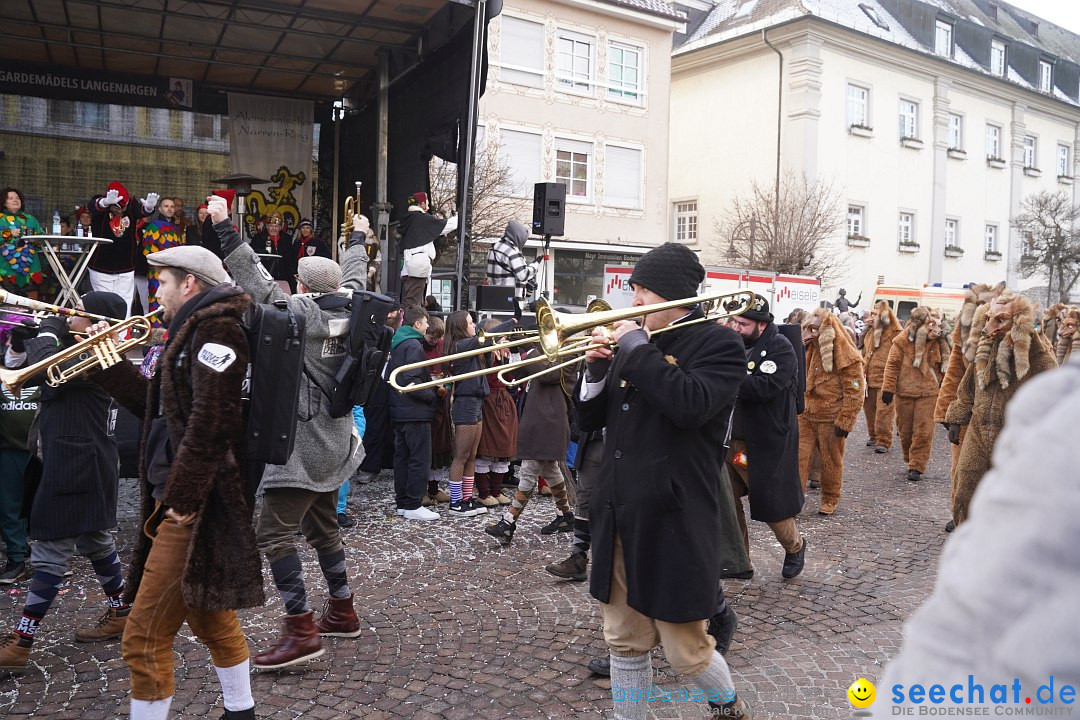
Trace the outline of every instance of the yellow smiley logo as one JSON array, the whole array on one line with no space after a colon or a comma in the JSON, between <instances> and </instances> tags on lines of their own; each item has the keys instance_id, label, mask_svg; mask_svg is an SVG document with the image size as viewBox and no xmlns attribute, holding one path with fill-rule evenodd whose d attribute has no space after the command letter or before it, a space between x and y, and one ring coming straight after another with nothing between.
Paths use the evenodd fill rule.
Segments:
<instances>
[{"instance_id":1,"label":"yellow smiley logo","mask_svg":"<svg viewBox=\"0 0 1080 720\"><path fill-rule=\"evenodd\" d=\"M873 684L861 677L848 688L848 698L852 705L857 708L863 709L872 705L876 697L876 690Z\"/></svg>"}]
</instances>

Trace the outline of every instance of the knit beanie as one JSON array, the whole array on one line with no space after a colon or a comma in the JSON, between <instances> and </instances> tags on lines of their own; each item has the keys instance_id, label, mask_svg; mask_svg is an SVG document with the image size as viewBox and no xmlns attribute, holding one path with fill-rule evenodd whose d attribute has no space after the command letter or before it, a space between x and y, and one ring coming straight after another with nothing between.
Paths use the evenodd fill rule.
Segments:
<instances>
[{"instance_id":1,"label":"knit beanie","mask_svg":"<svg viewBox=\"0 0 1080 720\"><path fill-rule=\"evenodd\" d=\"M331 259L317 256L305 256L298 261L298 271L299 281L305 285L310 292L317 293L327 293L334 292L339 289L342 279L341 267Z\"/></svg>"},{"instance_id":2,"label":"knit beanie","mask_svg":"<svg viewBox=\"0 0 1080 720\"><path fill-rule=\"evenodd\" d=\"M705 271L694 252L684 245L673 242L667 242L646 253L636 262L629 281L632 286L639 285L653 292L666 300L678 300L697 296L699 287L705 278Z\"/></svg>"}]
</instances>

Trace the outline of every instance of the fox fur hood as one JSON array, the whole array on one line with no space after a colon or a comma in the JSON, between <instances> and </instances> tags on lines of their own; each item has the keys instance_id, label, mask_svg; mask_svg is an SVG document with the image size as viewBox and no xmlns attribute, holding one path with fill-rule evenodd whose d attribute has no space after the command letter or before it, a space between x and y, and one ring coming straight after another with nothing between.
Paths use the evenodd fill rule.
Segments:
<instances>
[{"instance_id":1,"label":"fox fur hood","mask_svg":"<svg viewBox=\"0 0 1080 720\"><path fill-rule=\"evenodd\" d=\"M861 362L860 354L846 329L841 323L838 317L825 308L815 308L806 318L803 323L804 329L810 325L820 321L820 327L818 335L815 341L818 345L824 371L830 373L846 367L854 362Z\"/></svg>"},{"instance_id":2,"label":"fox fur hood","mask_svg":"<svg viewBox=\"0 0 1080 720\"><path fill-rule=\"evenodd\" d=\"M976 349L980 341L981 330L985 322L985 309L980 316L979 309L984 308L996 297L1005 291L1005 283L1001 282L996 285L977 283L970 284L966 291L964 303L960 312L958 320L960 331L961 348L966 359L969 363L974 360Z\"/></svg>"},{"instance_id":3,"label":"fox fur hood","mask_svg":"<svg viewBox=\"0 0 1080 720\"><path fill-rule=\"evenodd\" d=\"M1080 308L1073 306L1065 306L1059 314L1057 321L1058 331L1064 322L1071 319L1078 326L1078 330L1073 333L1071 337L1059 336L1056 348L1056 359L1059 365L1062 365L1080 345Z\"/></svg>"},{"instance_id":4,"label":"fox fur hood","mask_svg":"<svg viewBox=\"0 0 1080 720\"><path fill-rule=\"evenodd\" d=\"M1000 338L985 336L980 337L975 354L976 378L980 388L986 388L995 378L1002 388L1008 388L1014 378L1019 381L1026 377L1030 369L1030 350L1035 330L1035 309L1031 302L1022 296L1014 294L1011 290L1005 290L994 302L1008 305L1012 312L1012 326L1006 334ZM982 307L984 326L990 305Z\"/></svg>"}]
</instances>

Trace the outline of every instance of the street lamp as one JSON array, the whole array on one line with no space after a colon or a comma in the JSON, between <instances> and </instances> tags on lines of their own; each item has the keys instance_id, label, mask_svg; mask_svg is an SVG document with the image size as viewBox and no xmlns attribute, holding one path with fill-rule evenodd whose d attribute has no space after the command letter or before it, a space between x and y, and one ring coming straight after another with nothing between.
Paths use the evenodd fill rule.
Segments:
<instances>
[{"instance_id":1,"label":"street lamp","mask_svg":"<svg viewBox=\"0 0 1080 720\"><path fill-rule=\"evenodd\" d=\"M752 270L754 263L754 245L756 241L757 220L756 214L752 214L750 218L739 223L732 229L729 241L728 257L733 264L738 256L735 245L736 240L747 243L749 247L749 264Z\"/></svg>"}]
</instances>

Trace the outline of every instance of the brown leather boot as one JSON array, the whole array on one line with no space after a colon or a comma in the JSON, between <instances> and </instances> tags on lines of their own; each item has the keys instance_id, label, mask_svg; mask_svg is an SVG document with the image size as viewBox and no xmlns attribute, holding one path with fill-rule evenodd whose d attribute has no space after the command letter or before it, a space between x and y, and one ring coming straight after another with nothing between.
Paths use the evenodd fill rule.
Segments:
<instances>
[{"instance_id":1,"label":"brown leather boot","mask_svg":"<svg viewBox=\"0 0 1080 720\"><path fill-rule=\"evenodd\" d=\"M25 672L28 662L31 647L19 644L20 636L13 632L0 642L0 671L11 673L20 673Z\"/></svg>"},{"instance_id":2,"label":"brown leather boot","mask_svg":"<svg viewBox=\"0 0 1080 720\"><path fill-rule=\"evenodd\" d=\"M261 670L271 670L289 666L319 657L324 654L318 631L313 621L313 612L309 610L305 613L285 616L283 622L283 634L277 645L272 649L259 654L252 659L253 668Z\"/></svg>"},{"instance_id":3,"label":"brown leather boot","mask_svg":"<svg viewBox=\"0 0 1080 720\"><path fill-rule=\"evenodd\" d=\"M90 627L77 629L75 633L75 641L80 642L96 642L116 639L120 639L123 634L130 608L119 610L110 607L104 614L100 616L96 624Z\"/></svg>"},{"instance_id":4,"label":"brown leather boot","mask_svg":"<svg viewBox=\"0 0 1080 720\"><path fill-rule=\"evenodd\" d=\"M335 637L358 637L361 633L360 621L354 609L354 594L346 598L331 598L327 599L322 615L316 623L317 632L320 636Z\"/></svg>"}]
</instances>

